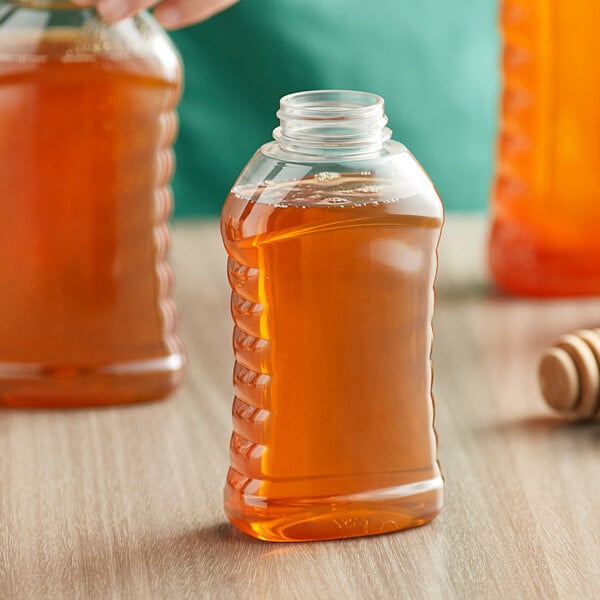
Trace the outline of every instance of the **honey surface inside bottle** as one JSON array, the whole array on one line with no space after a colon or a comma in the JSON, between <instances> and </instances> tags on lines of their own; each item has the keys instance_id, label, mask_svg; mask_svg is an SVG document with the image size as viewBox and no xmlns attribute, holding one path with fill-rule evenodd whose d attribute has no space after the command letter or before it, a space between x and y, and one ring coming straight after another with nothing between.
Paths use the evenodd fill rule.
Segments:
<instances>
[{"instance_id":1,"label":"honey surface inside bottle","mask_svg":"<svg viewBox=\"0 0 600 600\"><path fill-rule=\"evenodd\" d=\"M30 34L26 31L4 34L0 41L0 215L4 232L0 239L0 403L16 406L73 406L147 400L167 395L180 380L182 356L173 328L174 310L170 297L171 273L167 260L170 235L167 226L172 200L168 186L174 167L170 147L177 129L173 110L181 92L178 66L168 70L153 56L94 37L93 33L65 28Z\"/></svg>"},{"instance_id":2,"label":"honey surface inside bottle","mask_svg":"<svg viewBox=\"0 0 600 600\"><path fill-rule=\"evenodd\" d=\"M236 361L234 371L234 431L231 441L231 463L225 491L226 512L233 523L247 533L264 540L295 541L349 537L387 532L427 523L441 507L441 479L437 463L431 391L432 376L430 358L432 338L433 284L436 267L436 249L441 227L441 213L428 216L406 213L404 204L394 199L393 184L358 174L334 178L326 173L295 182L263 186L252 193L234 187L224 207L221 228L229 256L228 271L232 288L231 309L235 323L233 339Z\"/></svg>"},{"instance_id":3,"label":"honey surface inside bottle","mask_svg":"<svg viewBox=\"0 0 600 600\"><path fill-rule=\"evenodd\" d=\"M536 296L600 294L600 201L600 80L596 75L600 70L600 2L575 3L564 0L503 0L501 18L504 44L503 59L503 88L497 170L493 201L494 221L490 243L490 265L495 281L507 291Z\"/></svg>"}]
</instances>

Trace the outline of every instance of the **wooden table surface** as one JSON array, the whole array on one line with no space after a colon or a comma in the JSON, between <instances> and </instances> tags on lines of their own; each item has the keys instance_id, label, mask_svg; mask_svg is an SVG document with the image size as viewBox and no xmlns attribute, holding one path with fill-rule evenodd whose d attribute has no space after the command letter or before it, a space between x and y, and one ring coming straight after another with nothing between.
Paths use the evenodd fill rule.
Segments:
<instances>
[{"instance_id":1,"label":"wooden table surface","mask_svg":"<svg viewBox=\"0 0 600 600\"><path fill-rule=\"evenodd\" d=\"M449 217L441 247L435 322L434 355L439 455L445 477L445 510L431 525L400 533L344 541L281 545L256 541L232 529L222 512L222 489L228 461L232 359L224 253L215 222L177 223L174 253L183 338L190 358L186 385L172 398L163 402L118 408L51 412L1 411L0 421L0 599L100 598L258 598L263 599L482 598L600 598L600 424L572 425L550 414L541 400L536 383L536 363L541 351L563 331L600 324L599 300L530 301L503 297L491 290L484 273L485 224L482 217Z\"/></svg>"}]
</instances>

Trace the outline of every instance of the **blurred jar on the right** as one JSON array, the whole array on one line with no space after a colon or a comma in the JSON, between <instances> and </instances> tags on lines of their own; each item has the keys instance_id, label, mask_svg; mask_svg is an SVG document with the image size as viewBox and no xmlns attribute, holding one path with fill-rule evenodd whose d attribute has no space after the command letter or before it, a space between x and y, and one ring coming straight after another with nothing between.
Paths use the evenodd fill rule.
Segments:
<instances>
[{"instance_id":1,"label":"blurred jar on the right","mask_svg":"<svg viewBox=\"0 0 600 600\"><path fill-rule=\"evenodd\" d=\"M503 88L494 197L492 201L493 222L489 246L489 259L492 275L498 286L512 293L533 296L600 295L600 0L502 0L501 20L503 39Z\"/></svg>"}]
</instances>

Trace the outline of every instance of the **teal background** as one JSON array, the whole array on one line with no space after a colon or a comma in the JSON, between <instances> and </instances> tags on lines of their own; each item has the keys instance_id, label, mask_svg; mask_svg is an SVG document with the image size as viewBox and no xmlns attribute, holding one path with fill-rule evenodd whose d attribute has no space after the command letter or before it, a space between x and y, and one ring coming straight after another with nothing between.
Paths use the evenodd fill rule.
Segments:
<instances>
[{"instance_id":1,"label":"teal background","mask_svg":"<svg viewBox=\"0 0 600 600\"><path fill-rule=\"evenodd\" d=\"M186 87L180 110L181 130L176 146L178 168L174 182L177 216L216 215L232 183L258 146L271 139L279 97L294 91L327 88L358 89L383 95L394 139L405 143L423 165L437 186L448 210L482 210L486 208L493 162L498 84L497 0L242 0L239 4L206 22L171 34L182 55L186 71Z\"/></svg>"}]
</instances>

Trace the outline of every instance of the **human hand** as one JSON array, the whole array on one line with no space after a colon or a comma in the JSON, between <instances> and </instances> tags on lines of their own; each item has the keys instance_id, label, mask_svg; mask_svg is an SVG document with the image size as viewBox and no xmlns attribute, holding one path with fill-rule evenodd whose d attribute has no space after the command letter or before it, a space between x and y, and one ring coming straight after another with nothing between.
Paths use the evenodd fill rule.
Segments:
<instances>
[{"instance_id":1,"label":"human hand","mask_svg":"<svg viewBox=\"0 0 600 600\"><path fill-rule=\"evenodd\" d=\"M157 6L153 12L154 17L167 29L174 29L205 20L236 3L239 0L71 0L76 6L85 7L95 5L99 15L104 20L111 23L132 16L142 10Z\"/></svg>"}]
</instances>

